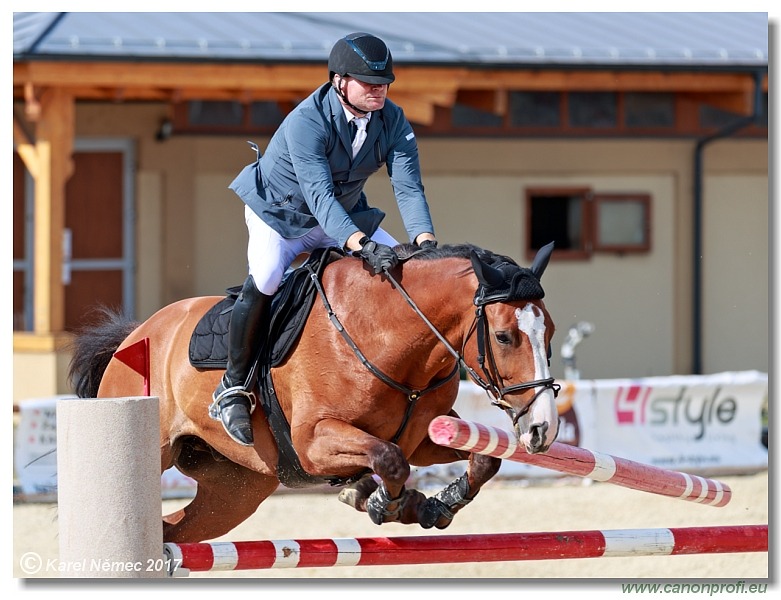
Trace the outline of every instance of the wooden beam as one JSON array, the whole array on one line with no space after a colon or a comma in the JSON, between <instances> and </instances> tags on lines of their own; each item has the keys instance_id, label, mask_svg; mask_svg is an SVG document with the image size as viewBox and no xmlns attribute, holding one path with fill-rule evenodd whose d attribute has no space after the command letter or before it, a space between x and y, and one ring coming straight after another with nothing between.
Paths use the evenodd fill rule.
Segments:
<instances>
[{"instance_id":1,"label":"wooden beam","mask_svg":"<svg viewBox=\"0 0 781 600\"><path fill-rule=\"evenodd\" d=\"M747 91L742 93L735 93L721 94L713 93L683 94L682 96L690 99L698 104L703 103L725 111L741 115L748 116L752 115L754 110L754 91Z\"/></svg>"},{"instance_id":2,"label":"wooden beam","mask_svg":"<svg viewBox=\"0 0 781 600\"><path fill-rule=\"evenodd\" d=\"M475 109L499 115L504 115L507 110L507 93L503 90L463 90L458 92L457 101L459 104L468 106Z\"/></svg>"},{"instance_id":3,"label":"wooden beam","mask_svg":"<svg viewBox=\"0 0 781 600\"><path fill-rule=\"evenodd\" d=\"M35 180L40 172L40 166L34 143L27 132L19 121L17 115L13 114L13 134L15 147L26 168Z\"/></svg>"},{"instance_id":4,"label":"wooden beam","mask_svg":"<svg viewBox=\"0 0 781 600\"><path fill-rule=\"evenodd\" d=\"M37 121L37 120L40 115L40 104L36 95L34 85L29 81L24 84L25 113L28 119L33 122Z\"/></svg>"},{"instance_id":5,"label":"wooden beam","mask_svg":"<svg viewBox=\"0 0 781 600\"><path fill-rule=\"evenodd\" d=\"M745 73L634 71L593 70L505 69L448 69L444 68L398 66L395 70L398 78L392 87L406 91L422 91L434 89L459 90L578 91L657 91L680 92L691 91L738 92L753 89L753 75ZM767 90L767 76L764 85Z\"/></svg>"},{"instance_id":6,"label":"wooden beam","mask_svg":"<svg viewBox=\"0 0 781 600\"><path fill-rule=\"evenodd\" d=\"M298 101L309 95L314 90L236 90L230 89L220 90L200 88L173 89L115 90L101 87L97 88L74 87L68 86L62 89L75 98L81 100L115 102L132 101L153 101L167 103L175 103L188 100L235 101L243 102L262 101Z\"/></svg>"},{"instance_id":7,"label":"wooden beam","mask_svg":"<svg viewBox=\"0 0 781 600\"><path fill-rule=\"evenodd\" d=\"M300 93L306 95L328 79L323 65L289 65L211 64L60 62L42 62L16 63L13 69L14 95L20 98L25 85L65 87L74 90L78 98L89 90L121 90L123 100L146 99L167 94L166 90L176 89L193 97L196 93L204 100L228 91L257 93ZM753 76L747 73L586 70L502 69L424 67L396 65L397 78L391 90L408 93L486 89L540 91L642 91L739 93L753 88ZM767 88L767 77L763 85Z\"/></svg>"},{"instance_id":8,"label":"wooden beam","mask_svg":"<svg viewBox=\"0 0 781 600\"><path fill-rule=\"evenodd\" d=\"M193 87L210 90L217 89L306 89L310 91L328 79L326 66L286 65L205 64L121 63L36 62L14 64L14 86L32 82L37 86L80 87L100 87L123 88L127 90L144 89L186 88Z\"/></svg>"},{"instance_id":9,"label":"wooden beam","mask_svg":"<svg viewBox=\"0 0 781 600\"><path fill-rule=\"evenodd\" d=\"M58 89L46 90L41 99L41 113L37 124L35 149L38 160L39 168L35 182L34 209L34 329L35 334L48 334L64 331L65 308L64 287L62 276L63 260L63 233L65 221L65 185L73 170L72 156L74 136L75 104L73 97Z\"/></svg>"},{"instance_id":10,"label":"wooden beam","mask_svg":"<svg viewBox=\"0 0 781 600\"><path fill-rule=\"evenodd\" d=\"M389 99L400 106L404 111L406 117L411 121L425 125L433 124L435 112L435 106L453 106L456 97L455 93L444 93L412 94L401 92L392 88L388 95Z\"/></svg>"}]
</instances>

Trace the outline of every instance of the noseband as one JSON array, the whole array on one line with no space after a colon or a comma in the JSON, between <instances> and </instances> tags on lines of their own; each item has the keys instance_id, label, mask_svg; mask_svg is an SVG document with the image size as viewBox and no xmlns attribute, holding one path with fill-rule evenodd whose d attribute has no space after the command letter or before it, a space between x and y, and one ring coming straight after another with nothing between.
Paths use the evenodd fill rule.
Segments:
<instances>
[{"instance_id":1,"label":"noseband","mask_svg":"<svg viewBox=\"0 0 781 600\"><path fill-rule=\"evenodd\" d=\"M555 379L551 377L505 386L496 364L493 348L490 342L488 321L485 314L485 302L477 306L475 318L462 347L462 357L466 345L472 334L476 331L477 335L478 355L477 360L485 378L481 377L474 369L463 363L466 370L474 382L488 393L494 397L492 404L509 412L514 426L519 419L529 412L539 396L548 389L552 390L555 398L560 390L560 385L555 383ZM523 410L517 412L511 404L504 399L504 395L539 388L532 399ZM486 356L489 363L486 367Z\"/></svg>"}]
</instances>

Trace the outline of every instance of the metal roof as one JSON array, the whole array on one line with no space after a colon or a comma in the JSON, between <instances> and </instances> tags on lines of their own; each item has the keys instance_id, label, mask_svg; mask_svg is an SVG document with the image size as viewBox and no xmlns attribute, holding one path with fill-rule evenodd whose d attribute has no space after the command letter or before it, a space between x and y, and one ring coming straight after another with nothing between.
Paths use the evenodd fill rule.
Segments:
<instances>
[{"instance_id":1,"label":"metal roof","mask_svg":"<svg viewBox=\"0 0 781 600\"><path fill-rule=\"evenodd\" d=\"M335 40L350 32L368 30L386 40L397 63L451 65L608 66L715 68L745 68L768 67L768 13L589 13L514 13L408 13L282 13L268 12L246 13L132 13L110 12L102 13L14 13L14 60L49 59L202 61L324 62Z\"/></svg>"}]
</instances>

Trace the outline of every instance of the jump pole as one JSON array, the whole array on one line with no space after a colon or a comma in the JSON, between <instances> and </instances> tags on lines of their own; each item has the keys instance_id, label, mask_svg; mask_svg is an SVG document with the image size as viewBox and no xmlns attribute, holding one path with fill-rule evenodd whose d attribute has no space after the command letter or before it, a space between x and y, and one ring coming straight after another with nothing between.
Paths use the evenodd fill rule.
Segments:
<instances>
[{"instance_id":1,"label":"jump pole","mask_svg":"<svg viewBox=\"0 0 781 600\"><path fill-rule=\"evenodd\" d=\"M250 570L259 569L352 566L391 566L395 565L514 561L719 553L768 552L768 525L742 526L576 531L549 533L519 533L499 534L327 539L165 544L166 559L175 568L174 575L185 575L189 572Z\"/></svg>"},{"instance_id":2,"label":"jump pole","mask_svg":"<svg viewBox=\"0 0 781 600\"><path fill-rule=\"evenodd\" d=\"M513 434L500 429L447 416L441 416L432 420L429 426L429 437L437 444L452 448L528 464L549 469L563 473L609 483L637 490L721 508L730 502L732 493L729 486L719 481L652 466L562 443L554 442L545 454L529 454L518 443Z\"/></svg>"},{"instance_id":3,"label":"jump pole","mask_svg":"<svg viewBox=\"0 0 781 600\"><path fill-rule=\"evenodd\" d=\"M159 401L157 397L130 397L97 399L61 399L56 404L59 547L58 575L65 577L120 578L151 578L166 577L168 572L163 553L159 440Z\"/></svg>"}]
</instances>

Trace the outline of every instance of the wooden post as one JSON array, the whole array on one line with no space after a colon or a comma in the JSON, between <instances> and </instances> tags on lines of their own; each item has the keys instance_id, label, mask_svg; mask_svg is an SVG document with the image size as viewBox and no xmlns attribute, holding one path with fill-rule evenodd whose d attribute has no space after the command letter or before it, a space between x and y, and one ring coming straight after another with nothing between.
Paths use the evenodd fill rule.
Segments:
<instances>
[{"instance_id":1,"label":"wooden post","mask_svg":"<svg viewBox=\"0 0 781 600\"><path fill-rule=\"evenodd\" d=\"M41 110L36 124L35 155L37 172L31 171L35 178L34 215L34 330L36 334L48 334L64 331L65 310L64 287L62 276L63 260L63 232L65 225L65 187L73 169L72 159L75 111L73 97L60 89L50 89L41 97Z\"/></svg>"}]
</instances>

